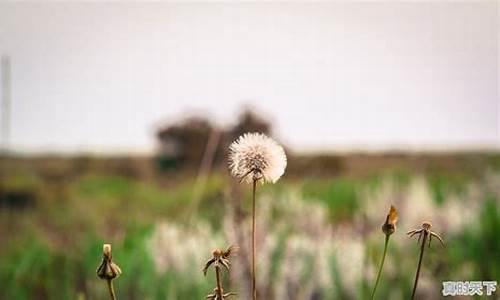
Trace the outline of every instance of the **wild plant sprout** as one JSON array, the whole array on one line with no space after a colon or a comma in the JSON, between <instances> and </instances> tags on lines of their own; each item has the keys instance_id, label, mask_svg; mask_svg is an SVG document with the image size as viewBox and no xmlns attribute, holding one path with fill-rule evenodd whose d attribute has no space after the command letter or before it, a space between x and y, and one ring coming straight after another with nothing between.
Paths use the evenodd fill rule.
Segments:
<instances>
[{"instance_id":1,"label":"wild plant sprout","mask_svg":"<svg viewBox=\"0 0 500 300\"><path fill-rule=\"evenodd\" d=\"M119 266L115 264L112 260L111 245L109 244L103 244L103 256L102 261L96 272L98 277L104 280L106 280L109 293L112 300L116 300L116 297L113 285L113 280L119 276L122 272Z\"/></svg>"},{"instance_id":2,"label":"wild plant sprout","mask_svg":"<svg viewBox=\"0 0 500 300\"><path fill-rule=\"evenodd\" d=\"M237 295L231 292L224 293L222 285L221 274L221 268L224 267L229 273L230 266L230 262L229 258L237 252L238 248L237 246L230 246L227 250L219 249L215 249L212 253L212 258L204 265L203 272L205 276L210 266L213 265L215 269L216 278L216 282L217 286L214 288L213 293L206 296L206 299L221 300L227 299L230 295Z\"/></svg>"},{"instance_id":3,"label":"wild plant sprout","mask_svg":"<svg viewBox=\"0 0 500 300\"><path fill-rule=\"evenodd\" d=\"M255 260L256 242L256 187L258 180L262 183L268 182L275 183L284 173L287 163L286 155L282 147L272 139L261 133L246 133L240 137L230 145L229 164L231 174L242 182L252 184L253 188L252 193L252 288L253 300L257 299L256 284L256 264Z\"/></svg>"},{"instance_id":4,"label":"wild plant sprout","mask_svg":"<svg viewBox=\"0 0 500 300\"><path fill-rule=\"evenodd\" d=\"M372 291L371 298L373 300L381 275L387 251L389 240L391 235L395 232L396 228L396 223L398 219L398 215L396 209L391 205L389 212L383 225L382 226L382 230L385 235L385 241L383 254L381 262L379 268L376 280L374 287Z\"/></svg>"},{"instance_id":5,"label":"wild plant sprout","mask_svg":"<svg viewBox=\"0 0 500 300\"><path fill-rule=\"evenodd\" d=\"M444 243L441 237L436 233L430 230L433 225L429 222L423 222L420 229L412 230L406 233L410 236L408 237L413 237L414 235L418 235L418 242L422 241L420 250L420 254L415 279L411 299L413 300L415 296L417 286L424 252L426 241L428 237L428 247L430 248L432 237L437 238L444 247Z\"/></svg>"}]
</instances>

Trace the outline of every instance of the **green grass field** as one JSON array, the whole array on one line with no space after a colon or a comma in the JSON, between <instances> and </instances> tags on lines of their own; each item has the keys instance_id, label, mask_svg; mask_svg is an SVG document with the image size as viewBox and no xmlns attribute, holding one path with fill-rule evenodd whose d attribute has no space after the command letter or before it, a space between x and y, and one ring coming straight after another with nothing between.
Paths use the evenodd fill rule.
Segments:
<instances>
[{"instance_id":1,"label":"green grass field","mask_svg":"<svg viewBox=\"0 0 500 300\"><path fill-rule=\"evenodd\" d=\"M2 158L0 224L0 299L107 299L105 284L96 277L95 271L100 262L103 243L112 243L114 259L124 271L115 283L118 299L203 299L215 286L213 273L204 278L201 269L214 248L237 244L243 249L233 262L231 274L224 279L224 287L238 293L237 299L247 299L249 294L250 186L240 185L229 177L224 167L218 168L205 180L197 180L195 171L183 170L160 172L155 170L153 161L144 158L136 166L128 160L111 162L97 158L46 158ZM441 282L447 280L500 280L500 158L490 154L471 154L464 157L386 160L375 157L341 158L338 170L316 172L315 164L303 158L300 163L290 165L291 172L276 184L258 186L258 289L262 299L366 299L370 294L383 248L383 236L380 227L391 204L395 205L401 216L391 242L384 272L377 294L377 299L409 299L419 252L417 242L407 237L405 232L419 226L422 221L432 221L434 230L444 236L446 248L435 242L426 254L418 294L421 299L441 299Z\"/></svg>"}]
</instances>

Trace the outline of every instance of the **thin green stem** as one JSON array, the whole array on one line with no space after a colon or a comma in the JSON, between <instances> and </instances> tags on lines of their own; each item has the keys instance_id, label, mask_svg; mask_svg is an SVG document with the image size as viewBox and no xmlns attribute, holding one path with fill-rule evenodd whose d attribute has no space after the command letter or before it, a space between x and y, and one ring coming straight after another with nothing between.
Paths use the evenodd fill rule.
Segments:
<instances>
[{"instance_id":1,"label":"thin green stem","mask_svg":"<svg viewBox=\"0 0 500 300\"><path fill-rule=\"evenodd\" d=\"M378 273L374 287L371 295L371 299L373 300L381 275L387 251L390 235L386 235L385 240L384 250L381 262L379 268Z\"/></svg>"},{"instance_id":2,"label":"thin green stem","mask_svg":"<svg viewBox=\"0 0 500 300\"><path fill-rule=\"evenodd\" d=\"M108 279L106 280L110 296L112 300L116 300L116 297L113 284L112 279Z\"/></svg>"},{"instance_id":3,"label":"thin green stem","mask_svg":"<svg viewBox=\"0 0 500 300\"><path fill-rule=\"evenodd\" d=\"M256 186L257 180L253 179L253 194L252 215L252 286L253 300L257 300L256 281L256 269L255 265L256 241Z\"/></svg>"},{"instance_id":4,"label":"thin green stem","mask_svg":"<svg viewBox=\"0 0 500 300\"><path fill-rule=\"evenodd\" d=\"M411 299L413 300L415 296L417 285L418 283L421 266L422 261L425 248L425 245L428 233L424 231L423 236L420 252L419 260L417 269L416 274L415 280L413 288L412 295Z\"/></svg>"}]
</instances>

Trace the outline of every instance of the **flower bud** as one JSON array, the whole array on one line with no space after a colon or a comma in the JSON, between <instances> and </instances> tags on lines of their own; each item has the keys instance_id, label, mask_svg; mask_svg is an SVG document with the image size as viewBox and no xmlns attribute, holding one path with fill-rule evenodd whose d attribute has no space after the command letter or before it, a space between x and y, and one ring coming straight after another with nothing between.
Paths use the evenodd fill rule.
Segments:
<instances>
[{"instance_id":1,"label":"flower bud","mask_svg":"<svg viewBox=\"0 0 500 300\"><path fill-rule=\"evenodd\" d=\"M396 229L396 223L398 219L398 215L396 210L391 204L391 207L388 215L387 215L385 223L382 226L382 230L384 234L388 236L394 233Z\"/></svg>"},{"instance_id":2,"label":"flower bud","mask_svg":"<svg viewBox=\"0 0 500 300\"><path fill-rule=\"evenodd\" d=\"M115 278L119 276L122 272L119 266L115 264L112 260L111 245L109 244L104 244L103 247L103 256L102 261L96 272L98 277L102 279L110 280Z\"/></svg>"}]
</instances>

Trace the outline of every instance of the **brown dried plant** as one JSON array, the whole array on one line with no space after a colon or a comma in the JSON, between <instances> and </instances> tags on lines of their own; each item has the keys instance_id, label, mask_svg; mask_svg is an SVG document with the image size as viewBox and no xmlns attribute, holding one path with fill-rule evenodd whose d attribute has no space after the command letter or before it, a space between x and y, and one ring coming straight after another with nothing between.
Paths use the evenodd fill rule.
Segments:
<instances>
[{"instance_id":1,"label":"brown dried plant","mask_svg":"<svg viewBox=\"0 0 500 300\"><path fill-rule=\"evenodd\" d=\"M432 236L433 237L437 238L444 247L443 239L436 233L430 230L433 225L429 222L422 222L421 228L410 231L406 233L411 237L418 234L418 242L422 240L419 259L416 274L411 299L413 300L415 296L416 290L418 283L421 266L422 261L425 248L425 245L427 238L429 239L428 244L429 249L431 245Z\"/></svg>"},{"instance_id":2,"label":"brown dried plant","mask_svg":"<svg viewBox=\"0 0 500 300\"><path fill-rule=\"evenodd\" d=\"M216 282L217 286L214 288L213 293L206 296L206 299L221 300L227 299L230 295L237 295L232 292L225 293L222 286L221 273L222 266L229 272L230 268L230 257L235 255L239 248L236 246L230 246L227 250L219 249L213 250L211 259L207 261L203 269L203 272L205 276L210 266L213 265L215 270L216 278Z\"/></svg>"}]
</instances>

